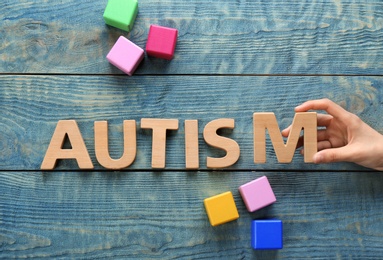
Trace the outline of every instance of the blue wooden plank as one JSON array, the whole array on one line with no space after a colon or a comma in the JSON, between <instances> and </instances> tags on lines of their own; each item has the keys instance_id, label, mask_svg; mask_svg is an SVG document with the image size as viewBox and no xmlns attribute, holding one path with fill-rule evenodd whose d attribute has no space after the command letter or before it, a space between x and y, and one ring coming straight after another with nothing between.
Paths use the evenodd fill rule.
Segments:
<instances>
[{"instance_id":1,"label":"blue wooden plank","mask_svg":"<svg viewBox=\"0 0 383 260\"><path fill-rule=\"evenodd\" d=\"M233 1L139 0L139 16L131 34L104 25L102 14L107 1L16 1L4 0L0 4L0 258L45 258L204 259L268 259L331 258L380 259L382 254L382 175L351 164L312 165L303 163L303 158L296 154L292 164L278 164L269 143L267 164L255 165L252 161L252 112L274 111L282 128L291 123L294 106L309 99L328 97L359 116L383 133L381 99L382 77L372 75L382 75L382 2L361 0L296 2L271 0ZM104 171L95 159L93 125L94 120L108 120L110 124L110 148L113 158L122 154L122 120L129 119L139 120L144 117L180 119L180 129L168 135L166 170L151 171L151 132L138 129L138 154L134 164L122 172ZM106 61L105 56L121 33L144 48L150 23L178 28L179 35L175 59L170 62L147 57L138 69L135 77L107 76L122 73ZM61 161L55 172L40 172L39 168L57 121L63 119L77 119L97 171L81 172L74 161ZM222 152L207 146L202 137L203 127L212 119L230 117L236 120L235 130L222 132L240 143L241 157L237 164L223 171L206 171L206 156L223 156ZM284 249L276 252L252 250L250 244L250 221L258 218L280 218L284 223ZM268 176L278 201L271 206L254 213L248 213L237 190L240 185L264 175ZM210 226L202 202L204 198L232 190L240 215L237 221L214 228ZM200 171L185 171L183 123L187 119L199 119Z\"/></svg>"},{"instance_id":2,"label":"blue wooden plank","mask_svg":"<svg viewBox=\"0 0 383 260\"><path fill-rule=\"evenodd\" d=\"M375 173L336 173L332 172L292 173L249 172L235 173L202 173L166 172L161 173L143 172L122 173L110 172L75 173L69 172L0 172L0 244L0 258L71 258L92 259L96 258L163 259L242 259L265 258L298 259L308 257L322 259L339 258L378 259L382 253L381 233L382 225L383 176ZM284 222L284 250L259 252L250 249L250 223L252 219L278 218ZM263 175L267 176L277 197L277 203L254 213L248 213L237 189L241 185ZM211 227L203 206L203 199L226 191L232 191L240 216L239 220L216 227Z\"/></svg>"},{"instance_id":3,"label":"blue wooden plank","mask_svg":"<svg viewBox=\"0 0 383 260\"><path fill-rule=\"evenodd\" d=\"M265 77L243 76L233 77L213 76L150 76L132 77L109 76L0 76L0 102L2 106L2 112L0 116L0 170L39 170L58 120L76 119L96 169L104 169L95 159L93 126L94 121L107 120L110 125L110 149L112 157L119 158L122 153L122 121L130 119L137 120L137 156L135 162L127 169L151 169L151 131L140 129L139 124L141 118L168 118L179 119L179 130L168 132L166 169L185 169L184 140L184 121L188 119L199 119L200 169L206 169L206 156L219 157L225 156L221 150L209 147L203 140L202 132L205 125L212 120L220 118L235 118L235 127L233 131L224 131L223 134L237 141L242 149L239 161L228 169L247 169L360 170L357 166L345 163L324 165L304 164L302 156L296 154L292 164L278 164L272 146L268 144L266 164L253 164L253 137L252 116L254 112L274 112L282 129L290 124L294 115L294 107L308 99L328 97L338 102L350 111L360 115L362 119L378 130L382 130L383 124L377 114L383 114L380 99L383 81L381 77ZM64 160L57 167L62 170L66 169L73 170L78 169L76 161Z\"/></svg>"},{"instance_id":4,"label":"blue wooden plank","mask_svg":"<svg viewBox=\"0 0 383 260\"><path fill-rule=\"evenodd\" d=\"M358 74L381 75L383 54L381 12L383 5L382 1L362 1L358 0L338 1L333 0L301 2L271 0L243 1L183 1L177 0L157 1L145 0L139 1L139 13L132 32L128 33L106 26L101 17L107 1L80 1L68 0L55 3L37 0L15 3L15 1L7 0L0 2L0 18L2 25L0 31L0 73L60 73L83 74L117 74L122 72L107 63L105 56L120 35L124 35L141 47L145 47L149 26L155 24L177 28L179 32L175 58L169 61L147 57L138 69L136 74L323 74Z\"/></svg>"}]
</instances>

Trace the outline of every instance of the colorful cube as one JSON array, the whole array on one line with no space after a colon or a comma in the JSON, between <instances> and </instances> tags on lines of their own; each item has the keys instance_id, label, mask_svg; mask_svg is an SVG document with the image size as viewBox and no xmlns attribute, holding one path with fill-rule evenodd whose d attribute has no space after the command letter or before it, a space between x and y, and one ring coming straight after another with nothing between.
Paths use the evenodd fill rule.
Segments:
<instances>
[{"instance_id":1,"label":"colorful cube","mask_svg":"<svg viewBox=\"0 0 383 260\"><path fill-rule=\"evenodd\" d=\"M121 35L110 51L107 56L108 61L115 66L127 74L131 76L134 72L144 57L144 50L133 43Z\"/></svg>"},{"instance_id":2,"label":"colorful cube","mask_svg":"<svg viewBox=\"0 0 383 260\"><path fill-rule=\"evenodd\" d=\"M136 0L109 0L104 12L103 16L106 24L126 31L131 31L138 12L138 4Z\"/></svg>"},{"instance_id":3,"label":"colorful cube","mask_svg":"<svg viewBox=\"0 0 383 260\"><path fill-rule=\"evenodd\" d=\"M204 201L205 208L210 222L212 226L216 226L235 220L239 218L239 216L232 193L230 192L226 192L206 199Z\"/></svg>"},{"instance_id":4,"label":"colorful cube","mask_svg":"<svg viewBox=\"0 0 383 260\"><path fill-rule=\"evenodd\" d=\"M274 250L283 248L283 225L281 220L253 220L251 226L251 243L253 248L257 250Z\"/></svg>"},{"instance_id":5,"label":"colorful cube","mask_svg":"<svg viewBox=\"0 0 383 260\"><path fill-rule=\"evenodd\" d=\"M169 60L173 59L176 45L178 30L176 29L155 25L151 25L149 31L148 38L146 46L146 51L149 56L166 59Z\"/></svg>"},{"instance_id":6,"label":"colorful cube","mask_svg":"<svg viewBox=\"0 0 383 260\"><path fill-rule=\"evenodd\" d=\"M239 187L239 191L242 197L248 211L253 212L257 210L267 206L275 202L276 198L268 180L266 176L257 179L243 185Z\"/></svg>"}]
</instances>

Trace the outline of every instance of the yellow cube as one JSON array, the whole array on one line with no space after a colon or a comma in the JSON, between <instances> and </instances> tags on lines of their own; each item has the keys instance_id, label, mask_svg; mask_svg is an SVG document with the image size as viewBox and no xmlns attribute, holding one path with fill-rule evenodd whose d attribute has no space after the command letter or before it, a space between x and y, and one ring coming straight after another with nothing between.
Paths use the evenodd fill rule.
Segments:
<instances>
[{"instance_id":1,"label":"yellow cube","mask_svg":"<svg viewBox=\"0 0 383 260\"><path fill-rule=\"evenodd\" d=\"M210 222L212 226L216 226L222 224L235 220L239 218L238 211L232 194L230 191L205 199L204 202L205 208Z\"/></svg>"}]
</instances>

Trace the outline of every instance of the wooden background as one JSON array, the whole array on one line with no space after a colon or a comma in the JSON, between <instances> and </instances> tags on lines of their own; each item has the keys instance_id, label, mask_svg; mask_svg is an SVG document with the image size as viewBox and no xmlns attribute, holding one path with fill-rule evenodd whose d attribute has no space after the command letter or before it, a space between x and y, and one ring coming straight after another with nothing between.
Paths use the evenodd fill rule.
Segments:
<instances>
[{"instance_id":1,"label":"wooden background","mask_svg":"<svg viewBox=\"0 0 383 260\"><path fill-rule=\"evenodd\" d=\"M383 2L354 0L314 1L246 0L167 0L163 1L139 0L139 13L131 33L105 26L102 16L107 0L85 1L2 0L0 7L0 259L35 257L39 258L206 259L381 259L383 255L383 175L349 163L320 165L304 164L302 156L296 154L291 164L279 164L271 147L267 151L267 164L253 164L252 113L257 112L275 112L282 129L292 122L295 106L309 99L328 97L359 116L377 130L383 133L383 92ZM138 121L143 117L180 119L180 129L168 134L166 170L151 170L151 131L137 129L138 153L133 165L122 171L114 172L105 170L95 161L93 127L94 120L107 120L110 124L110 154L117 159L122 153L122 121L129 118ZM146 57L133 77L128 77L109 64L104 58L119 36L124 35L144 49L150 23L177 28L179 32L175 58L171 61ZM57 122L63 119L76 119L95 167L95 171L81 171L74 160L61 160L54 171L42 173L39 169ZM221 133L236 140L241 148L241 159L233 166L220 171L206 169L206 156L221 157L223 152L207 146L202 137L202 130L208 122L218 118L235 118L235 129ZM250 221L258 218L278 218L284 222L284 249L279 251L253 251L250 245ZM268 176L277 198L277 203L254 213L248 213L238 191L238 186L264 175ZM210 227L203 205L203 199L226 191L232 191L240 214L239 220L217 227ZM200 167L198 171L185 171L183 123L185 119L199 119Z\"/></svg>"}]
</instances>

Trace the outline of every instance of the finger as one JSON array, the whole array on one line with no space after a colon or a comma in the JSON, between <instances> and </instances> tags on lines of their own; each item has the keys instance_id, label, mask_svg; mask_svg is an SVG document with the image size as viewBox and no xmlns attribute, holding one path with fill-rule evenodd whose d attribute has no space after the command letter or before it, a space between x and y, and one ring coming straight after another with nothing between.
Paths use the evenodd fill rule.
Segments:
<instances>
[{"instance_id":1,"label":"finger","mask_svg":"<svg viewBox=\"0 0 383 260\"><path fill-rule=\"evenodd\" d=\"M291 140L290 139L290 134L291 126L289 126L289 127L282 131L282 136L286 138L287 138L286 145L287 143L287 141ZM296 142L296 149L297 149L303 146L304 139L304 135L300 135L297 141Z\"/></svg>"},{"instance_id":2,"label":"finger","mask_svg":"<svg viewBox=\"0 0 383 260\"><path fill-rule=\"evenodd\" d=\"M338 148L325 149L318 152L314 155L313 159L314 163L328 163L346 161L350 161L347 159L349 159L351 155L349 150L345 145L344 147Z\"/></svg>"},{"instance_id":3,"label":"finger","mask_svg":"<svg viewBox=\"0 0 383 260\"><path fill-rule=\"evenodd\" d=\"M317 144L317 150L320 151L325 149L329 149L333 147L332 146L330 142L331 141L325 140L327 141L319 141ZM297 146L297 148L303 147L300 151L300 154L303 155L304 155L304 148L303 144L302 142L301 146Z\"/></svg>"},{"instance_id":4,"label":"finger","mask_svg":"<svg viewBox=\"0 0 383 260\"><path fill-rule=\"evenodd\" d=\"M332 148L332 145L330 141L326 140L327 141L321 141L317 143L317 150L320 151L325 149L329 149Z\"/></svg>"},{"instance_id":5,"label":"finger","mask_svg":"<svg viewBox=\"0 0 383 260\"><path fill-rule=\"evenodd\" d=\"M320 126L328 127L331 123L333 119L333 116L326 114L317 114L317 125Z\"/></svg>"},{"instance_id":6,"label":"finger","mask_svg":"<svg viewBox=\"0 0 383 260\"><path fill-rule=\"evenodd\" d=\"M305 112L309 110L323 110L327 112L329 114L337 118L340 118L344 117L345 113L349 113L347 111L332 101L326 98L324 99L314 100L308 101L296 107L295 110L297 112Z\"/></svg>"},{"instance_id":7,"label":"finger","mask_svg":"<svg viewBox=\"0 0 383 260\"><path fill-rule=\"evenodd\" d=\"M292 125L290 125L290 126L284 129L284 131L283 129L281 133L283 137L288 137L289 136Z\"/></svg>"},{"instance_id":8,"label":"finger","mask_svg":"<svg viewBox=\"0 0 383 260\"><path fill-rule=\"evenodd\" d=\"M326 127L330 125L333 118L333 116L326 114L317 114L317 125L320 127ZM291 130L292 125L290 125L282 131L282 135L285 137L287 137L289 134Z\"/></svg>"},{"instance_id":9,"label":"finger","mask_svg":"<svg viewBox=\"0 0 383 260\"><path fill-rule=\"evenodd\" d=\"M327 140L329 139L328 137L327 130L323 129L325 130L318 130L317 133L317 138L318 142Z\"/></svg>"},{"instance_id":10,"label":"finger","mask_svg":"<svg viewBox=\"0 0 383 260\"><path fill-rule=\"evenodd\" d=\"M282 131L282 136L286 138L288 138L290 133L291 126L287 128ZM296 148L297 149L303 146L303 138L305 137L301 136L298 139L297 143Z\"/></svg>"},{"instance_id":11,"label":"finger","mask_svg":"<svg viewBox=\"0 0 383 260\"><path fill-rule=\"evenodd\" d=\"M318 151L325 149L327 149L332 147L331 143L328 139L328 138L326 130L318 130L317 135L317 147ZM297 148L299 148L303 146L304 144L304 136L300 136L297 143ZM304 149L302 149L301 152L302 154Z\"/></svg>"}]
</instances>

